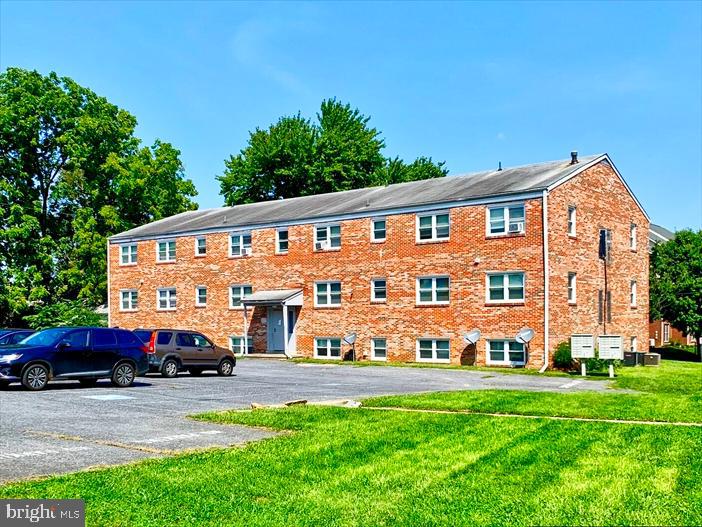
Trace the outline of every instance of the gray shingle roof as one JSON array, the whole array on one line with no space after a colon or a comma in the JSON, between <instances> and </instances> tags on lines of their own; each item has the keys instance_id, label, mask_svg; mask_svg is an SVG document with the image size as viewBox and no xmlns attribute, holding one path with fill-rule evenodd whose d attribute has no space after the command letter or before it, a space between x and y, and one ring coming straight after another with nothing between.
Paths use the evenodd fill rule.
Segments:
<instances>
[{"instance_id":1,"label":"gray shingle roof","mask_svg":"<svg viewBox=\"0 0 702 527\"><path fill-rule=\"evenodd\" d=\"M127 239L152 238L169 235L232 229L295 222L322 220L328 217L342 217L346 215L369 215L411 207L444 204L539 191L550 187L577 171L607 158L606 153L581 158L579 163L571 164L570 159L460 175L434 179L279 200L254 203L228 207L190 211L144 225L116 235L110 238L114 242Z\"/></svg>"}]
</instances>

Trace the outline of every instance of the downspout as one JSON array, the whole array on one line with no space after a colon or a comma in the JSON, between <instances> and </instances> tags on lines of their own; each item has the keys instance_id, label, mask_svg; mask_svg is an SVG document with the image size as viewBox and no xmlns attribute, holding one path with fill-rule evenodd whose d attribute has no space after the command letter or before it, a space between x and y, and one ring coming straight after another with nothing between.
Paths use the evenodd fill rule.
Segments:
<instances>
[{"instance_id":1,"label":"downspout","mask_svg":"<svg viewBox=\"0 0 702 527\"><path fill-rule=\"evenodd\" d=\"M544 282L544 363L539 372L543 374L548 367L549 359L549 324L550 320L549 305L550 278L549 255L548 209L548 191L544 189L542 197L542 221L543 243Z\"/></svg>"},{"instance_id":2,"label":"downspout","mask_svg":"<svg viewBox=\"0 0 702 527\"><path fill-rule=\"evenodd\" d=\"M106 243L107 247L106 255L107 259L107 299L106 303L108 318L108 327L112 327L111 320L110 295L111 295L110 282L111 284L110 275L110 243L109 238Z\"/></svg>"}]
</instances>

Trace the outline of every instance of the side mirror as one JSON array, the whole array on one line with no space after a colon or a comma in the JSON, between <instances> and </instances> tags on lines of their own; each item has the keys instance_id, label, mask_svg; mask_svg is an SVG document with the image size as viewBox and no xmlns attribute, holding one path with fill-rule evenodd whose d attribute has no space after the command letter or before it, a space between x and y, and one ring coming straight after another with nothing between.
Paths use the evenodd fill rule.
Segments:
<instances>
[{"instance_id":1,"label":"side mirror","mask_svg":"<svg viewBox=\"0 0 702 527\"><path fill-rule=\"evenodd\" d=\"M60 349L66 349L71 347L72 345L70 341L66 340L63 340L59 342L58 347Z\"/></svg>"}]
</instances>

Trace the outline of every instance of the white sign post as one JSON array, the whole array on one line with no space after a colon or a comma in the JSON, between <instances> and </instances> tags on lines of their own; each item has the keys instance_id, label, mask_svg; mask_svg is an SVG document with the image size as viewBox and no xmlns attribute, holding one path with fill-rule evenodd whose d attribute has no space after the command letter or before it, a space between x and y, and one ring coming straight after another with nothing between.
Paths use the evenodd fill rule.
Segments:
<instances>
[{"instance_id":1,"label":"white sign post","mask_svg":"<svg viewBox=\"0 0 702 527\"><path fill-rule=\"evenodd\" d=\"M572 358L578 359L581 365L581 375L586 377L586 363L584 359L593 358L595 357L594 348L594 340L593 335L571 335L571 354Z\"/></svg>"},{"instance_id":2,"label":"white sign post","mask_svg":"<svg viewBox=\"0 0 702 527\"><path fill-rule=\"evenodd\" d=\"M605 360L609 360L609 377L614 378L614 369L612 360L623 360L623 354L622 337L614 335L602 335L598 337L598 342L599 358Z\"/></svg>"}]
</instances>

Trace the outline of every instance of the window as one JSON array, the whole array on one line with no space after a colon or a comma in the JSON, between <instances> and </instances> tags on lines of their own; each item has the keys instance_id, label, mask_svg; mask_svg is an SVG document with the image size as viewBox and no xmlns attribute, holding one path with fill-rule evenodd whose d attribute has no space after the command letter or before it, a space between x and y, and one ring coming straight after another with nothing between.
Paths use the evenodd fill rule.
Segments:
<instances>
[{"instance_id":1,"label":"window","mask_svg":"<svg viewBox=\"0 0 702 527\"><path fill-rule=\"evenodd\" d=\"M207 288L204 286L197 286L195 289L195 305L198 307L205 307L207 303Z\"/></svg>"},{"instance_id":2,"label":"window","mask_svg":"<svg viewBox=\"0 0 702 527\"><path fill-rule=\"evenodd\" d=\"M576 303L576 273L570 272L572 273L568 273L568 301L571 305Z\"/></svg>"},{"instance_id":3,"label":"window","mask_svg":"<svg viewBox=\"0 0 702 527\"><path fill-rule=\"evenodd\" d=\"M663 326L663 342L665 343L669 343L670 341L670 324L668 323L664 323Z\"/></svg>"},{"instance_id":4,"label":"window","mask_svg":"<svg viewBox=\"0 0 702 527\"><path fill-rule=\"evenodd\" d=\"M513 273L492 273L487 275L488 283L488 292L487 301L490 303L498 303L523 302L525 299L525 292L524 285L525 277L523 272L515 272Z\"/></svg>"},{"instance_id":5,"label":"window","mask_svg":"<svg viewBox=\"0 0 702 527\"><path fill-rule=\"evenodd\" d=\"M277 229L276 232L276 254L288 254L288 229Z\"/></svg>"},{"instance_id":6,"label":"window","mask_svg":"<svg viewBox=\"0 0 702 527\"><path fill-rule=\"evenodd\" d=\"M65 341L71 343L70 351L85 350L88 346L90 330L77 330L65 334L61 341Z\"/></svg>"},{"instance_id":7,"label":"window","mask_svg":"<svg viewBox=\"0 0 702 527\"><path fill-rule=\"evenodd\" d=\"M450 362L450 347L448 339L428 339L418 339L417 342L416 361L420 362Z\"/></svg>"},{"instance_id":8,"label":"window","mask_svg":"<svg viewBox=\"0 0 702 527\"><path fill-rule=\"evenodd\" d=\"M176 288L165 288L157 290L157 310L172 310L176 309Z\"/></svg>"},{"instance_id":9,"label":"window","mask_svg":"<svg viewBox=\"0 0 702 527\"><path fill-rule=\"evenodd\" d=\"M421 277L417 279L417 285L416 300L417 304L449 304L450 296L449 290L450 286L450 280L448 276L438 276L436 277Z\"/></svg>"},{"instance_id":10,"label":"window","mask_svg":"<svg viewBox=\"0 0 702 527\"><path fill-rule=\"evenodd\" d=\"M169 241L165 241L157 242L157 262L174 262L176 259L176 243L174 239Z\"/></svg>"},{"instance_id":11,"label":"window","mask_svg":"<svg viewBox=\"0 0 702 527\"><path fill-rule=\"evenodd\" d=\"M487 343L488 349L487 364L508 365L525 365L525 352L523 344L512 340L489 340Z\"/></svg>"},{"instance_id":12,"label":"window","mask_svg":"<svg viewBox=\"0 0 702 527\"><path fill-rule=\"evenodd\" d=\"M331 224L333 225L316 226L315 228L314 243L315 241L314 249L317 251L332 250L338 250L341 246L341 226L338 224Z\"/></svg>"},{"instance_id":13,"label":"window","mask_svg":"<svg viewBox=\"0 0 702 527\"><path fill-rule=\"evenodd\" d=\"M384 242L386 239L386 219L382 218L371 219L371 242Z\"/></svg>"},{"instance_id":14,"label":"window","mask_svg":"<svg viewBox=\"0 0 702 527\"><path fill-rule=\"evenodd\" d=\"M450 222L448 213L440 213L442 214L420 215L417 216L417 242L427 242L444 240L448 240L450 235Z\"/></svg>"},{"instance_id":15,"label":"window","mask_svg":"<svg viewBox=\"0 0 702 527\"><path fill-rule=\"evenodd\" d=\"M195 239L195 256L205 256L207 252L206 238L204 237L199 237Z\"/></svg>"},{"instance_id":16,"label":"window","mask_svg":"<svg viewBox=\"0 0 702 527\"><path fill-rule=\"evenodd\" d=\"M611 230L602 228L599 232L599 246L598 250L599 258L603 260L609 261L610 256L611 252Z\"/></svg>"},{"instance_id":17,"label":"window","mask_svg":"<svg viewBox=\"0 0 702 527\"><path fill-rule=\"evenodd\" d=\"M230 350L236 354L243 354L245 353L249 354L253 353L253 343L251 337L237 336L230 336L229 340L230 342Z\"/></svg>"},{"instance_id":18,"label":"window","mask_svg":"<svg viewBox=\"0 0 702 527\"><path fill-rule=\"evenodd\" d=\"M237 257L246 256L251 254L251 233L236 233L230 235L229 257Z\"/></svg>"},{"instance_id":19,"label":"window","mask_svg":"<svg viewBox=\"0 0 702 527\"><path fill-rule=\"evenodd\" d=\"M173 334L172 332L158 332L157 334L156 343L159 345L164 345L164 346L169 344L172 338Z\"/></svg>"},{"instance_id":20,"label":"window","mask_svg":"<svg viewBox=\"0 0 702 527\"><path fill-rule=\"evenodd\" d=\"M341 338L315 338L315 357L322 358L341 358Z\"/></svg>"},{"instance_id":21,"label":"window","mask_svg":"<svg viewBox=\"0 0 702 527\"><path fill-rule=\"evenodd\" d=\"M194 333L192 336L194 343L196 347L201 348L212 347L212 344L207 338L200 334Z\"/></svg>"},{"instance_id":22,"label":"window","mask_svg":"<svg viewBox=\"0 0 702 527\"><path fill-rule=\"evenodd\" d=\"M568 235L572 237L576 237L576 212L577 210L575 206L568 206Z\"/></svg>"},{"instance_id":23,"label":"window","mask_svg":"<svg viewBox=\"0 0 702 527\"><path fill-rule=\"evenodd\" d=\"M637 304L637 282L633 279L630 284L630 303L631 307L635 307Z\"/></svg>"},{"instance_id":24,"label":"window","mask_svg":"<svg viewBox=\"0 0 702 527\"><path fill-rule=\"evenodd\" d=\"M520 234L525 232L525 208L522 203L521 205L514 205L491 207L488 210L488 235Z\"/></svg>"},{"instance_id":25,"label":"window","mask_svg":"<svg viewBox=\"0 0 702 527\"><path fill-rule=\"evenodd\" d=\"M250 295L252 292L252 285L231 285L230 288L230 308L239 308L243 307L242 300L244 297Z\"/></svg>"},{"instance_id":26,"label":"window","mask_svg":"<svg viewBox=\"0 0 702 527\"><path fill-rule=\"evenodd\" d=\"M97 328L93 330L93 346L104 347L109 347L117 345L117 338L114 331L110 329L102 328Z\"/></svg>"},{"instance_id":27,"label":"window","mask_svg":"<svg viewBox=\"0 0 702 527\"><path fill-rule=\"evenodd\" d=\"M387 343L385 338L372 338L371 341L371 360L379 360L383 361L387 360Z\"/></svg>"},{"instance_id":28,"label":"window","mask_svg":"<svg viewBox=\"0 0 702 527\"><path fill-rule=\"evenodd\" d=\"M637 250L637 225L632 223L630 226L630 248L633 252Z\"/></svg>"},{"instance_id":29,"label":"window","mask_svg":"<svg viewBox=\"0 0 702 527\"><path fill-rule=\"evenodd\" d=\"M339 306L341 303L341 282L337 281L331 282L319 282L315 283L315 306L325 307L326 306Z\"/></svg>"},{"instance_id":30,"label":"window","mask_svg":"<svg viewBox=\"0 0 702 527\"><path fill-rule=\"evenodd\" d=\"M116 330L115 332L117 336L118 343L122 346L137 346L141 347L144 343L133 333L131 331L123 330Z\"/></svg>"},{"instance_id":31,"label":"window","mask_svg":"<svg viewBox=\"0 0 702 527\"><path fill-rule=\"evenodd\" d=\"M371 302L387 302L387 282L385 278L381 278L371 280Z\"/></svg>"},{"instance_id":32,"label":"window","mask_svg":"<svg viewBox=\"0 0 702 527\"><path fill-rule=\"evenodd\" d=\"M192 334L186 333L176 333L176 346L195 347L195 342L193 338Z\"/></svg>"},{"instance_id":33,"label":"window","mask_svg":"<svg viewBox=\"0 0 702 527\"><path fill-rule=\"evenodd\" d=\"M632 352L636 352L637 350L637 337L635 336L631 336L630 341L630 351Z\"/></svg>"},{"instance_id":34,"label":"window","mask_svg":"<svg viewBox=\"0 0 702 527\"><path fill-rule=\"evenodd\" d=\"M120 265L133 265L137 264L137 244L131 244L129 245L124 245L120 246Z\"/></svg>"},{"instance_id":35,"label":"window","mask_svg":"<svg viewBox=\"0 0 702 527\"><path fill-rule=\"evenodd\" d=\"M136 289L131 289L127 290L120 290L120 311L130 311L137 310L138 306L138 293Z\"/></svg>"}]
</instances>

